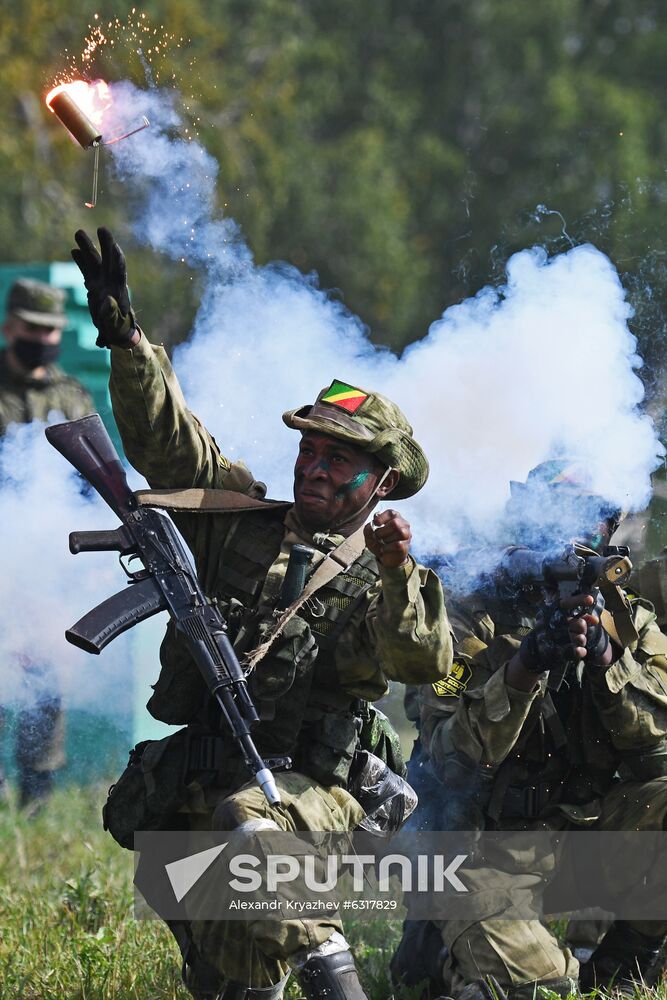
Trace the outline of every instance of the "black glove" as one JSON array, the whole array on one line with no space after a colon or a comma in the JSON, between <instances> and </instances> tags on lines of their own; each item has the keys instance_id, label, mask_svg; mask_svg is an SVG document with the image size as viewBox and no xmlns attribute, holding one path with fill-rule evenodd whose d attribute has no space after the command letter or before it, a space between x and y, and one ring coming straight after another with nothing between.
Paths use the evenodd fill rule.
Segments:
<instances>
[{"instance_id":1,"label":"black glove","mask_svg":"<svg viewBox=\"0 0 667 1000\"><path fill-rule=\"evenodd\" d=\"M131 307L127 285L126 262L122 251L109 230L101 226L97 231L101 251L101 255L85 231L79 229L74 235L79 248L71 251L72 257L82 273L88 294L88 305L92 320L98 330L97 347L121 346L128 347L136 328L135 318Z\"/></svg>"},{"instance_id":2,"label":"black glove","mask_svg":"<svg viewBox=\"0 0 667 1000\"><path fill-rule=\"evenodd\" d=\"M542 605L537 612L535 625L531 632L522 640L519 652L522 665L531 673L540 674L550 669L563 664L573 659L573 647L566 616L557 603Z\"/></svg>"},{"instance_id":3,"label":"black glove","mask_svg":"<svg viewBox=\"0 0 667 1000\"><path fill-rule=\"evenodd\" d=\"M595 605L590 609L590 613L595 614L598 618L597 624L589 624L586 637L586 648L587 652L586 659L586 664L597 665L606 652L610 642L610 638L600 621L600 617L605 605L604 599L601 593L598 591Z\"/></svg>"}]
</instances>

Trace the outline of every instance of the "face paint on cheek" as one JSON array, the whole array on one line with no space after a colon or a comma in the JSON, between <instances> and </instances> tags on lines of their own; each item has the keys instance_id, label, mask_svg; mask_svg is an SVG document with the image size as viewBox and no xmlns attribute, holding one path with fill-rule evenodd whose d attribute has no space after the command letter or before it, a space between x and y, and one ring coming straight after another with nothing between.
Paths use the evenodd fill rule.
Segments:
<instances>
[{"instance_id":1,"label":"face paint on cheek","mask_svg":"<svg viewBox=\"0 0 667 1000\"><path fill-rule=\"evenodd\" d=\"M335 493L335 498L338 500L344 499L349 493L353 492L363 486L371 473L367 470L363 470L346 483L341 485Z\"/></svg>"}]
</instances>

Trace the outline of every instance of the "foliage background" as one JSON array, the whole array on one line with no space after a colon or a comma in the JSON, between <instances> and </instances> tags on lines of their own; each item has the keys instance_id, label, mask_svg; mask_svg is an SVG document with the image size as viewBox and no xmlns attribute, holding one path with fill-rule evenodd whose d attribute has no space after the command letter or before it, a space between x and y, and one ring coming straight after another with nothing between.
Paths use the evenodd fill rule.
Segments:
<instances>
[{"instance_id":1,"label":"foliage background","mask_svg":"<svg viewBox=\"0 0 667 1000\"><path fill-rule=\"evenodd\" d=\"M635 306L634 326L646 364L644 374L655 414L662 417L667 390L662 374L667 358L667 260L664 237L667 76L667 16L660 0L260 0L146 0L134 13L186 41L152 63L159 84L178 87L201 141L220 163L219 206L240 223L258 262L285 259L319 279L367 322L372 338L398 351L423 334L447 306L502 278L505 261L516 250L538 242L555 252L587 239L612 256ZM128 920L129 872L121 855L99 829L97 793L72 790L33 827L10 811L0 817L0 868L9 887L0 907L5 928L0 994L29 997L181 996L172 946L157 927L137 927ZM130 274L141 291L141 320L155 338L173 344L188 332L197 304L197 277L132 245L126 192L105 174L98 210L86 212L93 164L46 111L43 97L72 55L78 53L98 7L92 0L0 0L0 264L65 259L75 228L105 224L117 229L128 252ZM120 36L94 59L92 76L145 79L135 45ZM386 964L398 930L393 927L382 949L353 930L362 968L373 997L386 996ZM584 388L595 384L595 363L583 346L571 369ZM100 20L127 19L131 4L106 0Z\"/></svg>"},{"instance_id":2,"label":"foliage background","mask_svg":"<svg viewBox=\"0 0 667 1000\"><path fill-rule=\"evenodd\" d=\"M667 285L662 216L666 195L667 17L659 0L402 0L150 0L135 9L186 42L152 64L160 84L179 87L203 143L220 161L219 204L240 223L259 262L282 259L312 271L368 323L373 338L398 350L423 333L448 305L501 278L506 259L512 251L539 241L555 251L589 239L612 257L632 295L649 388L656 390L666 350L665 310ZM0 91L0 263L64 258L73 230L83 224L113 224L128 242L126 193L107 179L95 217L81 206L90 186L91 161L46 112L42 98L69 55L78 53L97 7L89 0L26 0L19 6L4 0L0 49L4 83ZM141 274L143 324L172 344L187 332L196 305L197 283L176 266L131 249L131 274ZM106 78L144 78L134 45L121 37L99 51L91 70ZM100 21L127 17L131 6L110 0L100 12Z\"/></svg>"}]
</instances>

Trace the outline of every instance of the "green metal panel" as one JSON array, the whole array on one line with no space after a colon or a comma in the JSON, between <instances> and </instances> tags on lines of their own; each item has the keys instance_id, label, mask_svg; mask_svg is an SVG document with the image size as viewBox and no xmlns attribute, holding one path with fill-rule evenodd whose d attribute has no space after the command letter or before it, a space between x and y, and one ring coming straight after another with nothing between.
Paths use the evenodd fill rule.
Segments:
<instances>
[{"instance_id":1,"label":"green metal panel","mask_svg":"<svg viewBox=\"0 0 667 1000\"><path fill-rule=\"evenodd\" d=\"M121 455L122 448L111 410L108 388L109 366L109 352L95 347L97 332L88 312L86 291L78 267L72 262L0 265L0 308L3 314L8 290L16 279L25 277L43 281L65 290L67 294L66 307L69 322L63 333L61 364L66 371L81 381L92 395L97 409ZM169 730L156 723L151 727L149 713L130 709L129 713L104 715L79 709L67 711L67 763L58 780L84 782L118 774L126 762L128 746L149 735L162 735ZM126 667L118 680L119 685L131 684L134 690L133 702L146 701L150 693L149 679L155 679L159 638L154 631L150 642L139 627L127 640L128 654ZM0 763L4 754L8 774L13 775L13 712L8 712L3 732L0 728ZM69 624L67 609L63 609L63 628ZM96 666L92 657L89 669L94 670Z\"/></svg>"}]
</instances>

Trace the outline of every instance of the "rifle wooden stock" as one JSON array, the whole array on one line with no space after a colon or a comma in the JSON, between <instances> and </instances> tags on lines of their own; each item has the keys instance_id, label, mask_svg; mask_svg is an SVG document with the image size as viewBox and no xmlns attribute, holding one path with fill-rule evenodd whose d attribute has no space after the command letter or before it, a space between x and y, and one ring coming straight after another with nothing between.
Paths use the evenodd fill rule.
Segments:
<instances>
[{"instance_id":1,"label":"rifle wooden stock","mask_svg":"<svg viewBox=\"0 0 667 1000\"><path fill-rule=\"evenodd\" d=\"M44 430L47 439L87 480L120 518L138 506L127 481L120 459L99 415L95 413L69 422L49 426Z\"/></svg>"}]
</instances>

